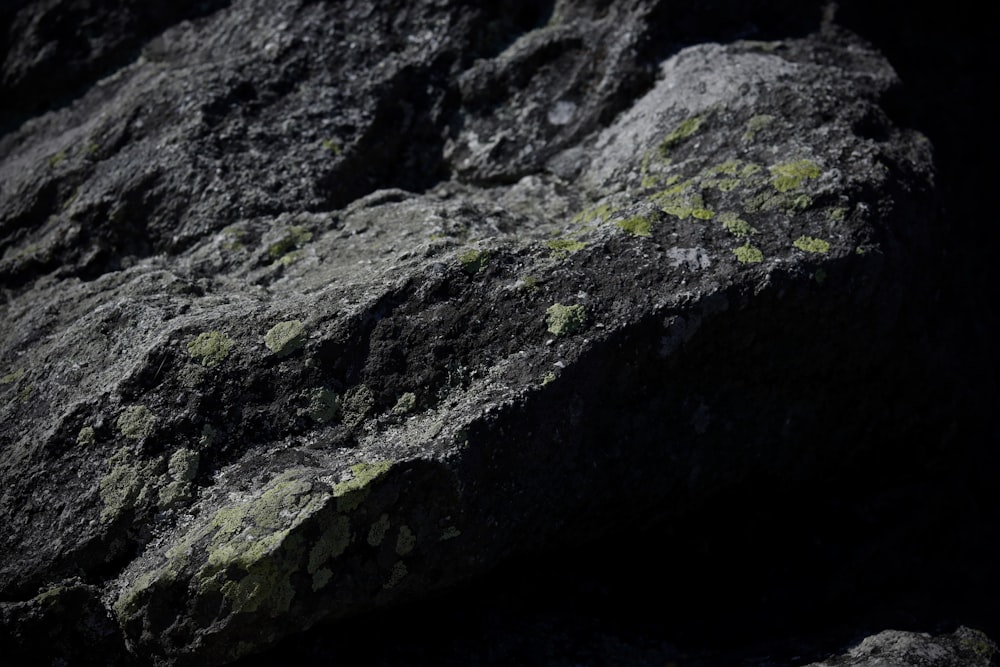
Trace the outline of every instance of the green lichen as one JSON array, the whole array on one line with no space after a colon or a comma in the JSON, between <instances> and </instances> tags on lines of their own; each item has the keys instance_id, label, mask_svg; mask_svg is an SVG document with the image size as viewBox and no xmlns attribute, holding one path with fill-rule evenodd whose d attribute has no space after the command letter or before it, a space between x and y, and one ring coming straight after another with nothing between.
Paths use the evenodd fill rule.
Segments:
<instances>
[{"instance_id":1,"label":"green lichen","mask_svg":"<svg viewBox=\"0 0 1000 667\"><path fill-rule=\"evenodd\" d=\"M734 213L729 211L720 213L718 219L726 230L738 238L746 238L753 234L757 233L757 230L746 221L740 218Z\"/></svg>"},{"instance_id":2,"label":"green lichen","mask_svg":"<svg viewBox=\"0 0 1000 667\"><path fill-rule=\"evenodd\" d=\"M954 633L959 636L959 646L972 654L984 664L989 664L989 660L995 656L998 652L996 644L983 632L972 628L965 627L961 627Z\"/></svg>"},{"instance_id":3,"label":"green lichen","mask_svg":"<svg viewBox=\"0 0 1000 667\"><path fill-rule=\"evenodd\" d=\"M733 190L741 184L740 180L736 178L715 178L702 181L702 185L707 188L710 187L715 188L723 192L729 192Z\"/></svg>"},{"instance_id":4,"label":"green lichen","mask_svg":"<svg viewBox=\"0 0 1000 667\"><path fill-rule=\"evenodd\" d=\"M230 565L238 565L246 569L277 549L283 542L290 532L323 504L324 496L320 493L314 493L312 481L298 476L299 472L292 470L275 477L259 496L245 502L221 508L212 518L211 525L215 532L208 549L208 565L222 570Z\"/></svg>"},{"instance_id":5,"label":"green lichen","mask_svg":"<svg viewBox=\"0 0 1000 667\"><path fill-rule=\"evenodd\" d=\"M96 437L94 429L90 426L86 426L81 428L77 435L76 444L83 446L93 446L96 442Z\"/></svg>"},{"instance_id":6,"label":"green lichen","mask_svg":"<svg viewBox=\"0 0 1000 667\"><path fill-rule=\"evenodd\" d=\"M336 484L333 490L333 494L337 499L337 506L339 511L344 512L350 511L356 508L366 499L369 492L369 485L383 476L392 467L392 462L387 461L368 463L360 463L351 467L352 479Z\"/></svg>"},{"instance_id":7,"label":"green lichen","mask_svg":"<svg viewBox=\"0 0 1000 667\"><path fill-rule=\"evenodd\" d=\"M408 414L412 412L416 409L417 403L415 394L411 392L406 392L400 396L395 405L391 410L392 414L399 416Z\"/></svg>"},{"instance_id":8,"label":"green lichen","mask_svg":"<svg viewBox=\"0 0 1000 667\"><path fill-rule=\"evenodd\" d=\"M388 515L383 513L371 526L367 538L368 544L374 547L380 546L390 526L390 520Z\"/></svg>"},{"instance_id":9,"label":"green lichen","mask_svg":"<svg viewBox=\"0 0 1000 667\"><path fill-rule=\"evenodd\" d=\"M168 463L168 483L159 492L159 504L161 508L169 507L190 498L192 489L192 483L197 475L200 459L200 455L193 450L182 448L173 453Z\"/></svg>"},{"instance_id":10,"label":"green lichen","mask_svg":"<svg viewBox=\"0 0 1000 667\"><path fill-rule=\"evenodd\" d=\"M741 263L758 263L763 261L763 253L757 248L748 244L743 245L732 250L737 260Z\"/></svg>"},{"instance_id":11,"label":"green lichen","mask_svg":"<svg viewBox=\"0 0 1000 667\"><path fill-rule=\"evenodd\" d=\"M140 404L126 407L118 417L116 424L123 436L130 439L142 439L147 437L152 434L156 421L155 415L145 406Z\"/></svg>"},{"instance_id":12,"label":"green lichen","mask_svg":"<svg viewBox=\"0 0 1000 667\"><path fill-rule=\"evenodd\" d=\"M801 194L794 197L788 194L778 192L772 189L768 189L749 196L743 199L744 210L751 213L775 211L775 210L794 213L808 209L812 205L813 201L809 195Z\"/></svg>"},{"instance_id":13,"label":"green lichen","mask_svg":"<svg viewBox=\"0 0 1000 667\"><path fill-rule=\"evenodd\" d=\"M182 386L192 389L200 387L205 381L210 372L203 366L199 364L186 363L178 372L177 376L179 381Z\"/></svg>"},{"instance_id":14,"label":"green lichen","mask_svg":"<svg viewBox=\"0 0 1000 667\"><path fill-rule=\"evenodd\" d=\"M573 239L555 239L547 242L546 245L551 251L551 257L558 259L564 258L570 254L580 251L586 246L586 242L580 241Z\"/></svg>"},{"instance_id":15,"label":"green lichen","mask_svg":"<svg viewBox=\"0 0 1000 667\"><path fill-rule=\"evenodd\" d=\"M828 252L830 248L830 244L825 240L808 236L801 236L793 242L794 247L806 252L816 254L824 254Z\"/></svg>"},{"instance_id":16,"label":"green lichen","mask_svg":"<svg viewBox=\"0 0 1000 667\"><path fill-rule=\"evenodd\" d=\"M707 208L702 195L695 189L693 180L688 180L674 185L650 196L649 199L658 206L666 213L681 219L692 217L700 219L709 219L714 216L714 212Z\"/></svg>"},{"instance_id":17,"label":"green lichen","mask_svg":"<svg viewBox=\"0 0 1000 667\"><path fill-rule=\"evenodd\" d=\"M1 377L0 378L0 385L7 385L16 383L26 375L25 369L18 369Z\"/></svg>"},{"instance_id":18,"label":"green lichen","mask_svg":"<svg viewBox=\"0 0 1000 667\"><path fill-rule=\"evenodd\" d=\"M836 207L828 210L827 213L828 219L839 222L844 220L848 210L844 207Z\"/></svg>"},{"instance_id":19,"label":"green lichen","mask_svg":"<svg viewBox=\"0 0 1000 667\"><path fill-rule=\"evenodd\" d=\"M221 332L213 330L202 333L188 343L187 348L189 355L200 361L203 366L211 368L219 365L229 354L234 344L233 340Z\"/></svg>"},{"instance_id":20,"label":"green lichen","mask_svg":"<svg viewBox=\"0 0 1000 667\"><path fill-rule=\"evenodd\" d=\"M748 142L753 141L757 133L769 125L775 120L774 116L767 114L762 114L751 117L746 124L746 130L743 135L743 141Z\"/></svg>"},{"instance_id":21,"label":"green lichen","mask_svg":"<svg viewBox=\"0 0 1000 667\"><path fill-rule=\"evenodd\" d=\"M439 538L439 541L445 541L459 537L462 533L458 528L453 526L450 526L443 530Z\"/></svg>"},{"instance_id":22,"label":"green lichen","mask_svg":"<svg viewBox=\"0 0 1000 667\"><path fill-rule=\"evenodd\" d=\"M646 216L633 216L628 218L621 220L616 223L619 228L628 233L634 236L647 237L651 236L652 224L652 220Z\"/></svg>"},{"instance_id":23,"label":"green lichen","mask_svg":"<svg viewBox=\"0 0 1000 667\"><path fill-rule=\"evenodd\" d=\"M548 333L558 336L569 336L582 330L586 321L586 315L584 306L579 304L567 306L556 302L546 310L546 321Z\"/></svg>"},{"instance_id":24,"label":"green lichen","mask_svg":"<svg viewBox=\"0 0 1000 667\"><path fill-rule=\"evenodd\" d=\"M335 140L331 138L328 138L321 141L321 145L323 149L330 151L335 156L340 156L343 152L341 145Z\"/></svg>"},{"instance_id":25,"label":"green lichen","mask_svg":"<svg viewBox=\"0 0 1000 667\"><path fill-rule=\"evenodd\" d=\"M605 203L584 210L576 214L571 221L573 223L582 223L589 222L593 220L597 220L601 222L607 222L615 212L610 205Z\"/></svg>"},{"instance_id":26,"label":"green lichen","mask_svg":"<svg viewBox=\"0 0 1000 667\"><path fill-rule=\"evenodd\" d=\"M230 225L220 231L223 236L222 246L224 250L232 252L241 250L245 247L243 240L246 235L245 231L234 225Z\"/></svg>"},{"instance_id":27,"label":"green lichen","mask_svg":"<svg viewBox=\"0 0 1000 667\"><path fill-rule=\"evenodd\" d=\"M299 319L279 322L267 332L264 338L266 347L273 352L280 358L285 358L305 345L306 338L304 325Z\"/></svg>"},{"instance_id":28,"label":"green lichen","mask_svg":"<svg viewBox=\"0 0 1000 667\"><path fill-rule=\"evenodd\" d=\"M237 580L228 580L221 587L220 591L229 602L233 611L239 613L252 613L262 609L274 617L288 611L296 593L291 581L291 575L298 569L296 559L301 549L298 544L301 538L294 536L289 539L285 549L290 552L287 556L275 555L267 559L259 560L248 567L245 575Z\"/></svg>"},{"instance_id":29,"label":"green lichen","mask_svg":"<svg viewBox=\"0 0 1000 667\"><path fill-rule=\"evenodd\" d=\"M288 228L280 239L268 247L268 254L272 260L279 260L288 253L300 248L305 244L312 240L313 234L305 228L297 225L293 225Z\"/></svg>"},{"instance_id":30,"label":"green lichen","mask_svg":"<svg viewBox=\"0 0 1000 667\"><path fill-rule=\"evenodd\" d=\"M383 586L384 589L391 589L398 585L408 574L408 570L405 564L400 561L393 565L389 578Z\"/></svg>"},{"instance_id":31,"label":"green lichen","mask_svg":"<svg viewBox=\"0 0 1000 667\"><path fill-rule=\"evenodd\" d=\"M374 393L368 386L362 384L354 387L345 392L342 403L342 408L343 422L350 427L359 423L369 415L375 406L376 401Z\"/></svg>"},{"instance_id":32,"label":"green lichen","mask_svg":"<svg viewBox=\"0 0 1000 667\"><path fill-rule=\"evenodd\" d=\"M407 525L402 525L399 530L395 548L396 554L400 556L404 556L410 553L414 548L416 544L416 536Z\"/></svg>"},{"instance_id":33,"label":"green lichen","mask_svg":"<svg viewBox=\"0 0 1000 667\"><path fill-rule=\"evenodd\" d=\"M521 277L516 285L518 288L530 291L537 290L539 281L535 276L529 275Z\"/></svg>"},{"instance_id":34,"label":"green lichen","mask_svg":"<svg viewBox=\"0 0 1000 667\"><path fill-rule=\"evenodd\" d=\"M308 395L308 406L299 414L305 414L318 423L326 423L338 417L341 412L341 398L335 393L325 388L321 388L310 391Z\"/></svg>"},{"instance_id":35,"label":"green lichen","mask_svg":"<svg viewBox=\"0 0 1000 667\"><path fill-rule=\"evenodd\" d=\"M351 543L352 537L349 518L342 514L337 514L321 523L321 536L315 543L309 553L307 568L308 573L315 575L329 562L343 554Z\"/></svg>"},{"instance_id":36,"label":"green lichen","mask_svg":"<svg viewBox=\"0 0 1000 667\"><path fill-rule=\"evenodd\" d=\"M109 472L99 481L99 493L102 503L101 521L107 523L115 521L126 512L137 507L146 501L153 489L152 483L156 478L164 457L156 457L145 460L136 458L128 447L122 447L109 458Z\"/></svg>"},{"instance_id":37,"label":"green lichen","mask_svg":"<svg viewBox=\"0 0 1000 667\"><path fill-rule=\"evenodd\" d=\"M66 151L60 151L48 157L48 163L49 167L53 169L57 167L66 160L67 156Z\"/></svg>"},{"instance_id":38,"label":"green lichen","mask_svg":"<svg viewBox=\"0 0 1000 667\"><path fill-rule=\"evenodd\" d=\"M782 193L794 191L801 188L805 180L818 178L822 172L818 165L808 160L804 159L775 165L769 168L772 175L772 184L777 191Z\"/></svg>"},{"instance_id":39,"label":"green lichen","mask_svg":"<svg viewBox=\"0 0 1000 667\"><path fill-rule=\"evenodd\" d=\"M233 611L247 613L264 611L273 616L287 611L295 594L290 578L298 569L305 553L305 545L301 536L292 532L322 507L329 495L315 489L311 481L300 476L302 472L293 470L282 474L273 480L260 495L248 501L219 509L210 523L209 532L214 531L207 548L207 562L198 572L199 588L203 591L219 590L229 602ZM243 570L246 574L237 579L233 576Z\"/></svg>"},{"instance_id":40,"label":"green lichen","mask_svg":"<svg viewBox=\"0 0 1000 667\"><path fill-rule=\"evenodd\" d=\"M697 132L703 123L703 117L696 116L684 120L661 141L658 147L661 157L667 157L671 149Z\"/></svg>"},{"instance_id":41,"label":"green lichen","mask_svg":"<svg viewBox=\"0 0 1000 667\"><path fill-rule=\"evenodd\" d=\"M543 375L541 383L542 386L545 386L555 381L558 378L554 372L549 371Z\"/></svg>"},{"instance_id":42,"label":"green lichen","mask_svg":"<svg viewBox=\"0 0 1000 667\"><path fill-rule=\"evenodd\" d=\"M464 272L468 275L472 276L480 272L487 266L489 258L489 252L482 250L473 249L462 253L458 258Z\"/></svg>"}]
</instances>

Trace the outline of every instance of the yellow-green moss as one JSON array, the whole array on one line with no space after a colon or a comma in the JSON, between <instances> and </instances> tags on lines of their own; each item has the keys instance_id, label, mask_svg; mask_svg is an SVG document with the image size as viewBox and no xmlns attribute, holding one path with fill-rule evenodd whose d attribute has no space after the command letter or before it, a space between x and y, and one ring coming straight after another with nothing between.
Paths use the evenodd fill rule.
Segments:
<instances>
[{"instance_id":1,"label":"yellow-green moss","mask_svg":"<svg viewBox=\"0 0 1000 667\"><path fill-rule=\"evenodd\" d=\"M462 533L458 528L453 526L450 526L443 530L439 538L439 541L445 541L459 537Z\"/></svg>"},{"instance_id":2,"label":"yellow-green moss","mask_svg":"<svg viewBox=\"0 0 1000 667\"><path fill-rule=\"evenodd\" d=\"M763 253L757 248L748 244L745 244L736 248L732 251L740 263L758 263L763 261Z\"/></svg>"},{"instance_id":3,"label":"yellow-green moss","mask_svg":"<svg viewBox=\"0 0 1000 667\"><path fill-rule=\"evenodd\" d=\"M301 247L313 239L313 234L305 228L297 225L293 225L288 228L279 240L269 246L268 253L272 260L279 260L285 255Z\"/></svg>"},{"instance_id":4,"label":"yellow-green moss","mask_svg":"<svg viewBox=\"0 0 1000 667\"><path fill-rule=\"evenodd\" d=\"M709 219L714 216L714 212L707 208L702 195L696 191L694 180L688 180L674 185L650 196L649 199L658 206L666 213L681 219L692 217L700 219Z\"/></svg>"},{"instance_id":5,"label":"yellow-green moss","mask_svg":"<svg viewBox=\"0 0 1000 667\"><path fill-rule=\"evenodd\" d=\"M616 211L608 204L604 203L584 210L576 214L571 221L573 223L582 223L591 221L596 219L601 222L607 222Z\"/></svg>"},{"instance_id":6,"label":"yellow-green moss","mask_svg":"<svg viewBox=\"0 0 1000 667\"><path fill-rule=\"evenodd\" d=\"M684 120L661 141L658 148L661 156L665 157L669 154L670 150L697 132L703 123L703 118L699 116L695 116Z\"/></svg>"},{"instance_id":7,"label":"yellow-green moss","mask_svg":"<svg viewBox=\"0 0 1000 667\"><path fill-rule=\"evenodd\" d=\"M193 450L182 448L174 452L168 463L168 483L159 492L159 507L169 507L190 497L192 489L192 483L197 475L200 459L200 455Z\"/></svg>"},{"instance_id":8,"label":"yellow-green moss","mask_svg":"<svg viewBox=\"0 0 1000 667\"><path fill-rule=\"evenodd\" d=\"M793 242L794 247L806 252L816 254L824 254L828 252L830 248L830 244L825 240L808 236L801 236Z\"/></svg>"},{"instance_id":9,"label":"yellow-green moss","mask_svg":"<svg viewBox=\"0 0 1000 667\"><path fill-rule=\"evenodd\" d=\"M396 543L395 550L397 555L402 556L408 555L414 548L417 540L415 535L407 525L402 525L399 530Z\"/></svg>"},{"instance_id":10,"label":"yellow-green moss","mask_svg":"<svg viewBox=\"0 0 1000 667\"><path fill-rule=\"evenodd\" d=\"M545 386L555 381L558 378L554 372L549 371L543 375L541 383L542 386Z\"/></svg>"},{"instance_id":11,"label":"yellow-green moss","mask_svg":"<svg viewBox=\"0 0 1000 667\"><path fill-rule=\"evenodd\" d=\"M719 220L727 231L738 238L746 238L753 234L757 233L757 230L746 221L740 218L735 213L726 211L719 214Z\"/></svg>"},{"instance_id":12,"label":"yellow-green moss","mask_svg":"<svg viewBox=\"0 0 1000 667\"><path fill-rule=\"evenodd\" d=\"M85 426L80 429L77 436L76 443L82 446L93 446L96 442L95 430L89 426Z\"/></svg>"},{"instance_id":13,"label":"yellow-green moss","mask_svg":"<svg viewBox=\"0 0 1000 667\"><path fill-rule=\"evenodd\" d=\"M311 391L308 395L308 407L299 413L305 414L315 421L321 423L326 423L338 417L341 411L341 398L335 393L325 388L320 388Z\"/></svg>"},{"instance_id":14,"label":"yellow-green moss","mask_svg":"<svg viewBox=\"0 0 1000 667\"><path fill-rule=\"evenodd\" d=\"M130 439L140 439L145 438L152 434L156 421L155 415L143 404L127 406L118 417L116 424L123 436Z\"/></svg>"},{"instance_id":15,"label":"yellow-green moss","mask_svg":"<svg viewBox=\"0 0 1000 667\"><path fill-rule=\"evenodd\" d=\"M315 543L309 553L307 568L309 574L317 574L323 566L333 559L338 557L346 551L352 540L349 518L342 514L337 514L321 523L322 531L320 537Z\"/></svg>"},{"instance_id":16,"label":"yellow-green moss","mask_svg":"<svg viewBox=\"0 0 1000 667\"><path fill-rule=\"evenodd\" d=\"M583 329L586 321L586 315L584 305L566 305L555 303L546 310L546 320L548 333L558 336L567 336L578 332Z\"/></svg>"},{"instance_id":17,"label":"yellow-green moss","mask_svg":"<svg viewBox=\"0 0 1000 667\"><path fill-rule=\"evenodd\" d=\"M367 540L368 544L374 547L381 545L386 533L390 527L390 520L388 515L383 513L379 517L371 526L368 533Z\"/></svg>"},{"instance_id":18,"label":"yellow-green moss","mask_svg":"<svg viewBox=\"0 0 1000 667\"><path fill-rule=\"evenodd\" d=\"M761 114L751 117L746 124L746 130L743 135L743 141L747 142L751 141L755 138L757 133L769 125L774 121L775 117L768 114Z\"/></svg>"},{"instance_id":19,"label":"yellow-green moss","mask_svg":"<svg viewBox=\"0 0 1000 667\"><path fill-rule=\"evenodd\" d=\"M48 157L48 163L49 167L53 169L57 167L66 160L67 156L66 151L60 151Z\"/></svg>"},{"instance_id":20,"label":"yellow-green moss","mask_svg":"<svg viewBox=\"0 0 1000 667\"><path fill-rule=\"evenodd\" d=\"M370 484L383 476L392 467L392 462L386 461L368 463L360 463L351 467L352 478L334 485L333 493L337 500L338 511L345 512L350 511L356 508L367 498Z\"/></svg>"},{"instance_id":21,"label":"yellow-green moss","mask_svg":"<svg viewBox=\"0 0 1000 667\"><path fill-rule=\"evenodd\" d=\"M101 522L111 522L119 518L123 513L136 507L146 501L153 489L153 483L163 462L163 457L155 457L145 460L134 456L128 447L122 447L109 458L109 472L99 481L99 493L102 503Z\"/></svg>"},{"instance_id":22,"label":"yellow-green moss","mask_svg":"<svg viewBox=\"0 0 1000 667\"><path fill-rule=\"evenodd\" d=\"M300 536L291 536L282 549L285 553L272 554L269 558L256 561L246 568L246 574L237 580L228 580L221 586L220 591L229 602L233 611L239 613L250 613L264 610L272 617L288 611L296 593L291 581L291 576L298 568L297 562L302 550Z\"/></svg>"},{"instance_id":23,"label":"yellow-green moss","mask_svg":"<svg viewBox=\"0 0 1000 667\"><path fill-rule=\"evenodd\" d=\"M291 320L278 323L267 332L264 337L266 347L273 352L280 358L286 357L301 348L305 343L306 338L304 324L299 320Z\"/></svg>"},{"instance_id":24,"label":"yellow-green moss","mask_svg":"<svg viewBox=\"0 0 1000 667\"><path fill-rule=\"evenodd\" d=\"M333 155L338 156L342 155L343 150L339 143L335 140L331 138L328 138L321 141L321 145L323 149L330 151Z\"/></svg>"},{"instance_id":25,"label":"yellow-green moss","mask_svg":"<svg viewBox=\"0 0 1000 667\"><path fill-rule=\"evenodd\" d=\"M573 239L555 239L551 240L546 243L547 247L552 251L551 256L557 259L563 258L586 247L586 242Z\"/></svg>"},{"instance_id":26,"label":"yellow-green moss","mask_svg":"<svg viewBox=\"0 0 1000 667\"><path fill-rule=\"evenodd\" d=\"M355 425L367 417L372 411L375 406L376 400L374 393L368 386L362 384L354 387L346 391L343 398L341 407L344 423L349 426Z\"/></svg>"},{"instance_id":27,"label":"yellow-green moss","mask_svg":"<svg viewBox=\"0 0 1000 667\"><path fill-rule=\"evenodd\" d=\"M621 220L616 223L619 228L628 233L634 236L648 237L651 236L652 222L648 216L634 216Z\"/></svg>"},{"instance_id":28,"label":"yellow-green moss","mask_svg":"<svg viewBox=\"0 0 1000 667\"><path fill-rule=\"evenodd\" d=\"M772 184L776 190L783 193L797 190L802 187L805 180L818 178L822 173L820 167L813 162L804 159L775 165L769 168L772 175Z\"/></svg>"},{"instance_id":29,"label":"yellow-green moss","mask_svg":"<svg viewBox=\"0 0 1000 667\"><path fill-rule=\"evenodd\" d=\"M415 394L411 392L404 392L397 401L391 412L396 415L405 415L411 413L416 409L417 403Z\"/></svg>"},{"instance_id":30,"label":"yellow-green moss","mask_svg":"<svg viewBox=\"0 0 1000 667\"><path fill-rule=\"evenodd\" d=\"M223 333L214 330L201 333L188 343L187 350L190 355L201 362L203 366L211 368L219 365L229 354L234 344L233 340Z\"/></svg>"},{"instance_id":31,"label":"yellow-green moss","mask_svg":"<svg viewBox=\"0 0 1000 667\"><path fill-rule=\"evenodd\" d=\"M844 207L834 207L836 208L831 208L827 211L827 215L829 219L837 222L842 221L845 219L848 210Z\"/></svg>"},{"instance_id":32,"label":"yellow-green moss","mask_svg":"<svg viewBox=\"0 0 1000 667\"><path fill-rule=\"evenodd\" d=\"M459 261L464 272L471 276L476 274L483 270L487 265L489 260L489 253L484 250L471 249L459 255Z\"/></svg>"},{"instance_id":33,"label":"yellow-green moss","mask_svg":"<svg viewBox=\"0 0 1000 667\"><path fill-rule=\"evenodd\" d=\"M14 384L23 378L26 373L24 369L17 369L1 377L0 378L0 385Z\"/></svg>"},{"instance_id":34,"label":"yellow-green moss","mask_svg":"<svg viewBox=\"0 0 1000 667\"><path fill-rule=\"evenodd\" d=\"M394 564L390 573L390 575L383 587L385 589L391 589L398 585L408 574L408 570L405 564L401 561Z\"/></svg>"}]
</instances>

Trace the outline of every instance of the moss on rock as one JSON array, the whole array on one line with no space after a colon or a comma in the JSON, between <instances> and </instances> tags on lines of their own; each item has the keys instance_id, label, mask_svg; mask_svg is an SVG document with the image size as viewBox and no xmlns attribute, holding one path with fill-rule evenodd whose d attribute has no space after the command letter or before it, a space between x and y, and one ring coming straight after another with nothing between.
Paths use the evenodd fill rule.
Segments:
<instances>
[{"instance_id":1,"label":"moss on rock","mask_svg":"<svg viewBox=\"0 0 1000 667\"><path fill-rule=\"evenodd\" d=\"M547 332L557 336L567 336L578 332L584 327L586 320L585 306L579 304L567 306L557 303L549 307L546 312Z\"/></svg>"},{"instance_id":2,"label":"moss on rock","mask_svg":"<svg viewBox=\"0 0 1000 667\"><path fill-rule=\"evenodd\" d=\"M304 324L298 319L280 322L267 331L264 338L266 347L273 352L280 358L285 358L305 345L306 336Z\"/></svg>"},{"instance_id":3,"label":"moss on rock","mask_svg":"<svg viewBox=\"0 0 1000 667\"><path fill-rule=\"evenodd\" d=\"M212 368L218 366L229 354L235 342L226 335L218 331L208 331L200 334L190 342L187 347L188 353L206 367Z\"/></svg>"},{"instance_id":4,"label":"moss on rock","mask_svg":"<svg viewBox=\"0 0 1000 667\"><path fill-rule=\"evenodd\" d=\"M155 427L156 417L145 405L138 404L125 407L115 423L123 436L130 439L142 439L151 435Z\"/></svg>"}]
</instances>

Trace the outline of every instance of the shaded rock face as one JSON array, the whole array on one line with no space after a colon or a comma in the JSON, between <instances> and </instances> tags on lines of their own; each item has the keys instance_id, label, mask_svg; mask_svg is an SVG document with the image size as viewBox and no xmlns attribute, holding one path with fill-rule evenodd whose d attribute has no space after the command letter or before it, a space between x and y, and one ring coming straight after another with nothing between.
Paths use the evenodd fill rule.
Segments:
<instances>
[{"instance_id":1,"label":"shaded rock face","mask_svg":"<svg viewBox=\"0 0 1000 667\"><path fill-rule=\"evenodd\" d=\"M951 635L934 636L924 633L886 631L866 638L845 654L819 663L814 663L809 667L832 667L836 666L871 667L882 665L951 667L949 666L991 666L997 653L997 645L981 632L961 626Z\"/></svg>"},{"instance_id":2,"label":"shaded rock face","mask_svg":"<svg viewBox=\"0 0 1000 667\"><path fill-rule=\"evenodd\" d=\"M106 8L59 2L11 5L2 90L19 96L0 144L0 219L2 306L0 593L9 640L18 647L40 636L30 621L84 610L93 623L69 641L123 659L181 664L229 662L318 623L411 601L489 571L513 556L675 517L735 490L782 481L805 485L875 454L906 399L893 358L908 292L924 284L920 264L938 220L929 142L892 122L882 106L899 82L884 58L801 3L714 3L672 22L670 8L651 3L499 3L477 9L460 3L270 3L248 1ZM92 16L101 37L76 45L47 36L77 11ZM53 95L36 81L52 71L62 106L36 113ZM731 16L712 30L711 13Z\"/></svg>"}]
</instances>

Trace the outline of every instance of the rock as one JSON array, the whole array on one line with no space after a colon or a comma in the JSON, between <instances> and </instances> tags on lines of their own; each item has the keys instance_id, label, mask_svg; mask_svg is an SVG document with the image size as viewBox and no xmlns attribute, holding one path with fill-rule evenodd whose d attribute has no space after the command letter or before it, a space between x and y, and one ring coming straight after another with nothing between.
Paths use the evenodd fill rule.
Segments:
<instances>
[{"instance_id":1,"label":"rock","mask_svg":"<svg viewBox=\"0 0 1000 667\"><path fill-rule=\"evenodd\" d=\"M138 55L61 107L32 117L0 138L0 280L3 284L0 495L0 593L9 627L41 589L75 576L110 609L130 652L143 661L176 664L226 663L315 624L413 600L488 571L512 556L674 516L729 490L778 479L805 483L875 452L895 377L886 370L901 304L916 284L936 213L930 147L921 135L894 125L879 104L898 82L890 66L862 41L832 26L800 38L691 45L651 68L649 40L663 35L661 7L561 4L548 16L526 4L474 9L453 2L334 6L245 1L199 5L203 17L178 22L172 13ZM79 70L95 73L107 62L98 43ZM17 21L40 21L46 10L24 4Z\"/></svg>"},{"instance_id":2,"label":"rock","mask_svg":"<svg viewBox=\"0 0 1000 667\"><path fill-rule=\"evenodd\" d=\"M981 632L964 626L950 634L933 636L927 633L904 632L889 630L867 637L845 654L819 663L813 663L808 667L879 667L884 666L907 667L988 667L993 664L998 652L997 645Z\"/></svg>"}]
</instances>

